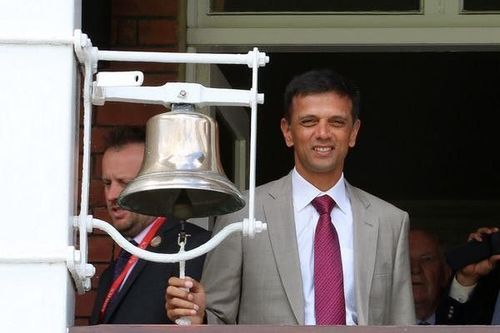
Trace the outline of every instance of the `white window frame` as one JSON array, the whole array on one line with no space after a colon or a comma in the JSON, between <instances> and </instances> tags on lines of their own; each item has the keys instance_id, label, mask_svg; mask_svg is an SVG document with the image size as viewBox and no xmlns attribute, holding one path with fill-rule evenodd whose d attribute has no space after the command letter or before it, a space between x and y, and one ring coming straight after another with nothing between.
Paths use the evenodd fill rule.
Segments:
<instances>
[{"instance_id":1,"label":"white window frame","mask_svg":"<svg viewBox=\"0 0 500 333\"><path fill-rule=\"evenodd\" d=\"M199 51L213 51L222 50L233 51L246 50L250 47L256 46L267 51L302 51L306 50L319 51L354 50L358 51L378 49L382 50L401 49L419 50L423 48L427 50L472 50L476 51L500 49L500 13L471 13L462 11L462 0L422 0L422 11L418 13L329 13L319 14L299 13L291 15L271 14L209 14L209 0L187 0L187 45Z\"/></svg>"}]
</instances>

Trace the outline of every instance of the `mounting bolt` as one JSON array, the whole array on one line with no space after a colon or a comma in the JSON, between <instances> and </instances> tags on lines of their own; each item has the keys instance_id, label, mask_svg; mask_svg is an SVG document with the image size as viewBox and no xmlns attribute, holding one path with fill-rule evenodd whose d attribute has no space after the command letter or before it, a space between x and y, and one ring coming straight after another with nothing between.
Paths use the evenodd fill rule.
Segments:
<instances>
[{"instance_id":1,"label":"mounting bolt","mask_svg":"<svg viewBox=\"0 0 500 333\"><path fill-rule=\"evenodd\" d=\"M179 98L186 98L187 94L187 92L185 90L181 90L178 95Z\"/></svg>"}]
</instances>

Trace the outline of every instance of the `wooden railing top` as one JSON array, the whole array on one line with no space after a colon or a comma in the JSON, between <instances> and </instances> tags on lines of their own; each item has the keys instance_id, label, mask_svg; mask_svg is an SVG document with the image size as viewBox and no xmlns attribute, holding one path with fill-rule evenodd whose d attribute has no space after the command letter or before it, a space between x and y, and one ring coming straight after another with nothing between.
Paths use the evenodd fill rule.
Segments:
<instances>
[{"instance_id":1,"label":"wooden railing top","mask_svg":"<svg viewBox=\"0 0 500 333\"><path fill-rule=\"evenodd\" d=\"M496 333L500 332L500 326L416 326L315 326L289 326L267 325L205 325L199 326L195 325L191 326L161 325L99 325L95 326L80 326L70 328L69 333L227 333L231 332L248 333L300 333L304 332L313 333L324 333L328 332L343 333L416 333L426 332L445 333Z\"/></svg>"}]
</instances>

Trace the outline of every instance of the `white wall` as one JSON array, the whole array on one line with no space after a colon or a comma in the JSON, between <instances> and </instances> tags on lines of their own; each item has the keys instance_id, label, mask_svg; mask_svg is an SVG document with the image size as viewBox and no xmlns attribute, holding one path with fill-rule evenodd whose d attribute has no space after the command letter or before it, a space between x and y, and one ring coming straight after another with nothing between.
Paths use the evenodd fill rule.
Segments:
<instances>
[{"instance_id":1,"label":"white wall","mask_svg":"<svg viewBox=\"0 0 500 333\"><path fill-rule=\"evenodd\" d=\"M17 0L13 1L0 1L0 67L1 71L0 88L0 151L2 156L0 166L0 224L2 228L0 235L0 331L5 332L66 332L66 328L73 324L74 306L74 295L72 282L63 259L42 263L33 262L35 257L43 258L48 253L63 257L69 245L73 243L70 217L75 214L77 145L78 130L76 64L71 41L74 29L80 27L81 5L80 1L60 0ZM10 256L27 258L25 263L8 262Z\"/></svg>"}]
</instances>

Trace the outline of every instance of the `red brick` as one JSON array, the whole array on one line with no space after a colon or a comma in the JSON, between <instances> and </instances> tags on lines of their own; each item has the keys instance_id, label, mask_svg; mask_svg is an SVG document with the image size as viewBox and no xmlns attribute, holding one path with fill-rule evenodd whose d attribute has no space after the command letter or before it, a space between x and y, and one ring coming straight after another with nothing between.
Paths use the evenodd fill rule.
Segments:
<instances>
[{"instance_id":1,"label":"red brick","mask_svg":"<svg viewBox=\"0 0 500 333\"><path fill-rule=\"evenodd\" d=\"M177 16L177 0L112 0L112 16Z\"/></svg>"},{"instance_id":2,"label":"red brick","mask_svg":"<svg viewBox=\"0 0 500 333\"><path fill-rule=\"evenodd\" d=\"M99 229L95 228L94 228L92 232L92 235L97 236L107 236L109 235L105 232ZM110 223L108 221L100 219L101 220L105 222L106 222ZM94 216L94 217L98 219L98 218Z\"/></svg>"},{"instance_id":3,"label":"red brick","mask_svg":"<svg viewBox=\"0 0 500 333\"><path fill-rule=\"evenodd\" d=\"M106 104L106 108L99 109L97 113L96 124L101 125L136 125L141 126L145 125L148 119L157 114L168 111L169 110L160 105L125 103L114 102Z\"/></svg>"},{"instance_id":4,"label":"red brick","mask_svg":"<svg viewBox=\"0 0 500 333\"><path fill-rule=\"evenodd\" d=\"M98 153L93 153L91 156L91 176L90 174L91 179L101 179L102 174L101 171L102 155L104 154Z\"/></svg>"},{"instance_id":5,"label":"red brick","mask_svg":"<svg viewBox=\"0 0 500 333\"><path fill-rule=\"evenodd\" d=\"M176 82L177 80L177 76L176 74L168 73L163 73L159 74L149 74L145 75L144 80L144 86L161 86L168 82Z\"/></svg>"},{"instance_id":6,"label":"red brick","mask_svg":"<svg viewBox=\"0 0 500 333\"><path fill-rule=\"evenodd\" d=\"M92 310L96 295L96 291L90 291L84 294L76 296L75 311L75 315L81 317L90 316Z\"/></svg>"},{"instance_id":7,"label":"red brick","mask_svg":"<svg viewBox=\"0 0 500 333\"><path fill-rule=\"evenodd\" d=\"M110 71L140 71L144 73L156 72L156 73L160 72L164 72L177 73L178 69L178 64L174 63L155 63L151 62L147 63L125 62L112 62L110 65ZM156 52L158 51L149 51L151 52ZM147 49L146 52L149 52Z\"/></svg>"},{"instance_id":8,"label":"red brick","mask_svg":"<svg viewBox=\"0 0 500 333\"><path fill-rule=\"evenodd\" d=\"M93 216L98 219L108 222L112 221L111 220L111 218L108 213L106 207L98 207L93 209Z\"/></svg>"},{"instance_id":9,"label":"red brick","mask_svg":"<svg viewBox=\"0 0 500 333\"><path fill-rule=\"evenodd\" d=\"M97 180L95 179L90 181L89 192L89 205L93 207L96 206L103 206L106 204L104 196L104 186L102 180Z\"/></svg>"},{"instance_id":10,"label":"red brick","mask_svg":"<svg viewBox=\"0 0 500 333\"><path fill-rule=\"evenodd\" d=\"M92 143L91 145L93 154L94 153L101 153L104 151L105 141L106 136L107 136L110 129L105 127L99 127L94 125L92 129Z\"/></svg>"},{"instance_id":11,"label":"red brick","mask_svg":"<svg viewBox=\"0 0 500 333\"><path fill-rule=\"evenodd\" d=\"M113 240L107 236L96 236L98 235L89 237L89 252L88 256L90 262L108 263L112 260L114 244Z\"/></svg>"},{"instance_id":12,"label":"red brick","mask_svg":"<svg viewBox=\"0 0 500 333\"><path fill-rule=\"evenodd\" d=\"M137 31L138 33L137 21L134 19L118 19L116 25L116 39L114 45L122 45L133 46L137 45Z\"/></svg>"},{"instance_id":13,"label":"red brick","mask_svg":"<svg viewBox=\"0 0 500 333\"><path fill-rule=\"evenodd\" d=\"M103 154L93 154L92 159L93 159L92 170L92 178L95 179L101 179L102 177L102 160Z\"/></svg>"},{"instance_id":14,"label":"red brick","mask_svg":"<svg viewBox=\"0 0 500 333\"><path fill-rule=\"evenodd\" d=\"M77 185L76 183L77 199L76 199L78 206L78 210L80 209L81 193L81 178L78 178Z\"/></svg>"},{"instance_id":15,"label":"red brick","mask_svg":"<svg viewBox=\"0 0 500 333\"><path fill-rule=\"evenodd\" d=\"M89 319L89 317L76 317L74 323L75 326L88 326L90 322Z\"/></svg>"},{"instance_id":16,"label":"red brick","mask_svg":"<svg viewBox=\"0 0 500 333\"><path fill-rule=\"evenodd\" d=\"M98 263L96 264L92 264L95 266L96 270L96 274L92 277L91 282L92 290L97 290L98 284L103 272L109 265L109 263Z\"/></svg>"},{"instance_id":17,"label":"red brick","mask_svg":"<svg viewBox=\"0 0 500 333\"><path fill-rule=\"evenodd\" d=\"M84 122L84 112L83 93L83 75L81 75L81 79L80 86L82 88L81 95L79 99L79 124L83 126Z\"/></svg>"},{"instance_id":18,"label":"red brick","mask_svg":"<svg viewBox=\"0 0 500 333\"><path fill-rule=\"evenodd\" d=\"M84 130L83 125L79 128L78 139L78 148L81 155L80 154L80 159L83 160L83 144ZM93 130L91 127L90 135L91 135L90 139L91 147L91 153L92 151L92 144L94 139L94 135ZM94 105L93 110L93 119L92 123L96 122L95 121L95 112L96 108Z\"/></svg>"},{"instance_id":19,"label":"red brick","mask_svg":"<svg viewBox=\"0 0 500 333\"><path fill-rule=\"evenodd\" d=\"M76 171L77 177L77 179L81 180L82 175L83 157L83 151L81 150L79 150L78 159L78 166Z\"/></svg>"},{"instance_id":20,"label":"red brick","mask_svg":"<svg viewBox=\"0 0 500 333\"><path fill-rule=\"evenodd\" d=\"M95 228L94 228L92 232L92 235L95 236L106 236L107 238L108 234L107 233L99 229ZM105 220L99 219L105 222L106 222L110 223L109 222ZM100 218L97 218L98 217L92 216L94 217L97 219L98 219Z\"/></svg>"},{"instance_id":21,"label":"red brick","mask_svg":"<svg viewBox=\"0 0 500 333\"><path fill-rule=\"evenodd\" d=\"M138 45L154 45L177 44L177 22L172 20L156 19L152 20L138 20Z\"/></svg>"}]
</instances>

